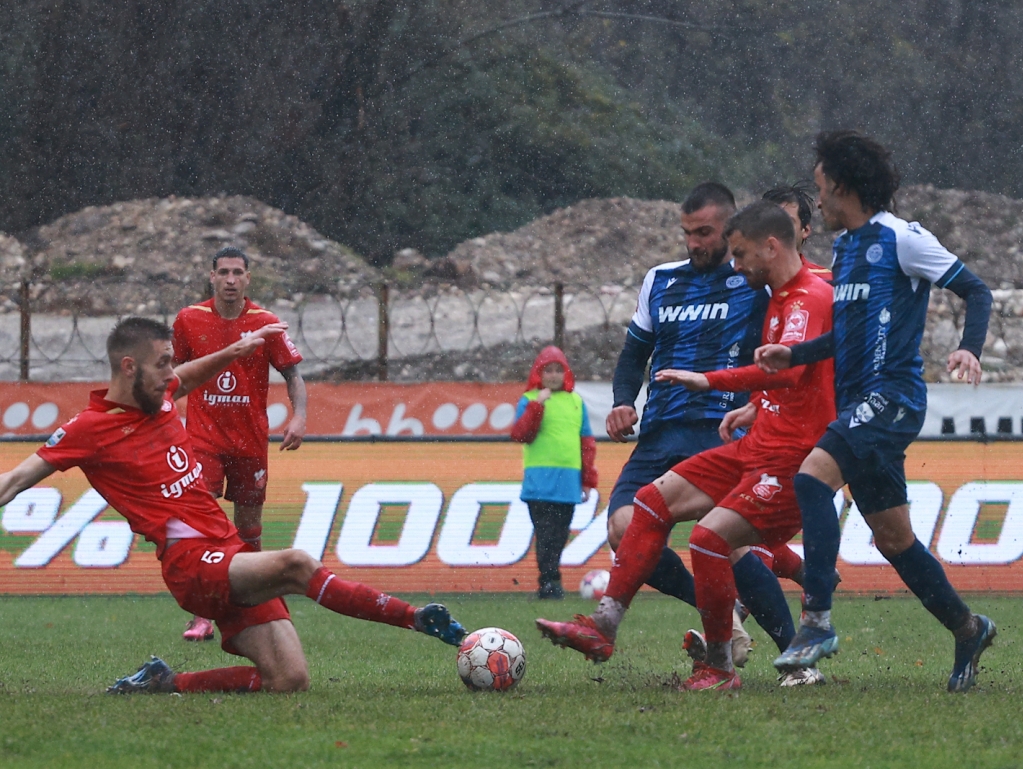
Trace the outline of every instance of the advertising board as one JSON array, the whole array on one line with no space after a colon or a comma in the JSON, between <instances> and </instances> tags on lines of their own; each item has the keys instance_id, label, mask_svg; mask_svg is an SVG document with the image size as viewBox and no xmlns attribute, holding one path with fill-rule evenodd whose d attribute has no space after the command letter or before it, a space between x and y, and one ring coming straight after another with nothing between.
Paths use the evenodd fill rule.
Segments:
<instances>
[{"instance_id":1,"label":"advertising board","mask_svg":"<svg viewBox=\"0 0 1023 769\"><path fill-rule=\"evenodd\" d=\"M271 451L264 533L265 548L302 547L341 575L393 592L523 591L537 588L531 526L525 505L518 500L522 450L514 444L497 442L347 442L308 442L295 452ZM911 447L907 462L914 530L945 565L954 586L965 591L1023 592L1023 443L920 442ZM5 507L0 520L0 594L149 593L164 591L153 547L130 532L126 524L89 485L78 470L52 476ZM605 539L606 499L631 446L600 442L596 458L601 480L595 495L577 507L562 565L566 586L572 587L589 568L610 568L611 556ZM839 590L882 594L906 589L874 547L862 517L837 496L836 512L841 508L842 536L839 567L844 578ZM0 443L0 468L10 468L37 448L33 443ZM690 525L677 526L671 541L687 561L686 542Z\"/></svg>"}]
</instances>

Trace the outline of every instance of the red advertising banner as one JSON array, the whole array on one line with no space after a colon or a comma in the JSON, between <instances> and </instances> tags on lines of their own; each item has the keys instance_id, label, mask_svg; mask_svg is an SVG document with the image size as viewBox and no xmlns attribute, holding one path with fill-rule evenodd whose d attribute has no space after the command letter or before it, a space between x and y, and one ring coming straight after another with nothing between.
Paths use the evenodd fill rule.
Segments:
<instances>
[{"instance_id":1,"label":"red advertising banner","mask_svg":"<svg viewBox=\"0 0 1023 769\"><path fill-rule=\"evenodd\" d=\"M515 406L524 388L523 384L445 383L412 384L360 383L346 384L308 383L309 407L307 430L310 435L356 436L364 435L409 436L435 435L454 436L508 434L514 418ZM37 435L51 432L86 407L90 390L107 387L105 383L1 383L0 388L0 433L8 435ZM270 386L267 411L272 434L281 434L291 413L285 385L277 384ZM180 413L185 414L185 398L178 402Z\"/></svg>"},{"instance_id":2,"label":"red advertising banner","mask_svg":"<svg viewBox=\"0 0 1023 769\"><path fill-rule=\"evenodd\" d=\"M263 539L267 548L302 547L345 578L361 580L388 591L516 591L536 589L536 572L531 527L525 505L518 501L522 449L510 443L365 443L308 443L295 453L272 450ZM907 463L914 530L944 564L953 583L961 590L1023 594L1023 443L919 443L911 447ZM145 593L164 591L152 545L139 540L77 471L54 475L7 505L0 516L0 594ZM597 495L577 507L562 565L566 586L573 587L588 569L610 567L610 552L605 541L606 499L631 446L601 443L597 459L601 480ZM869 529L857 511L842 506L841 591L880 593L905 590L899 579L872 545ZM0 469L10 468L36 448L28 443L0 444ZM686 544L689 526L678 526L671 542L687 559Z\"/></svg>"}]
</instances>

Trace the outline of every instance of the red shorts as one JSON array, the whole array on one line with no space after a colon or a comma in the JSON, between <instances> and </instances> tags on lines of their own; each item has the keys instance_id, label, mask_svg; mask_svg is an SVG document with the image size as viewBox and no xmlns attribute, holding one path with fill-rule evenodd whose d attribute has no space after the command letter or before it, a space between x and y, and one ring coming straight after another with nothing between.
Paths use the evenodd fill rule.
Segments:
<instances>
[{"instance_id":1,"label":"red shorts","mask_svg":"<svg viewBox=\"0 0 1023 769\"><path fill-rule=\"evenodd\" d=\"M282 598L277 598L252 607L242 606L231 602L228 572L232 558L239 552L253 552L252 547L236 536L223 539L182 539L166 550L162 560L162 574L167 587L184 610L215 621L222 634L222 648L229 653L238 654L230 640L246 628L282 619L290 620L290 614Z\"/></svg>"},{"instance_id":2,"label":"red shorts","mask_svg":"<svg viewBox=\"0 0 1023 769\"><path fill-rule=\"evenodd\" d=\"M741 440L702 452L681 462L671 469L712 498L716 506L735 511L748 521L759 533L765 545L770 547L788 542L801 528L801 516L793 486L793 479L805 457L805 454L779 453L768 456L746 450Z\"/></svg>"},{"instance_id":3,"label":"red shorts","mask_svg":"<svg viewBox=\"0 0 1023 769\"><path fill-rule=\"evenodd\" d=\"M265 501L268 472L268 458L266 454L259 457L239 457L223 454L209 454L196 450L196 458L203 468L202 475L207 487L214 496L218 497L222 495L227 500L243 506L261 506ZM224 485L225 477L227 482L226 494L224 492Z\"/></svg>"}]
</instances>

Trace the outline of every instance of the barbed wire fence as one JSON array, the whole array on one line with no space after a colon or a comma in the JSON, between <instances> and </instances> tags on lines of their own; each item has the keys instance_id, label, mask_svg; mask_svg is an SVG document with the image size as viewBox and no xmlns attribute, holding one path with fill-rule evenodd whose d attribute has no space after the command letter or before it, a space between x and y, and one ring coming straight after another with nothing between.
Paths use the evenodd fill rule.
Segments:
<instances>
[{"instance_id":1,"label":"barbed wire fence","mask_svg":"<svg viewBox=\"0 0 1023 769\"><path fill-rule=\"evenodd\" d=\"M311 378L393 379L395 366L433 361L435 378L460 378L456 372L443 376L465 354L505 356L517 353L531 355L534 348L547 342L571 350L573 339L580 348L587 335L610 333L618 346L636 305L637 288L613 286L597 287L558 283L548 286L517 286L501 290L445 284L426 284L408 288L383 281L356 286L344 293L308 295L297 301L268 302L265 306L290 325L289 333L304 357L303 372ZM110 330L124 316L140 314L171 324L180 308L157 303L102 315L67 309L37 308L29 280L8 288L0 298L7 312L0 312L0 380L29 382L105 380L109 374L104 342ZM104 279L97 279L93 288L102 292Z\"/></svg>"}]
</instances>

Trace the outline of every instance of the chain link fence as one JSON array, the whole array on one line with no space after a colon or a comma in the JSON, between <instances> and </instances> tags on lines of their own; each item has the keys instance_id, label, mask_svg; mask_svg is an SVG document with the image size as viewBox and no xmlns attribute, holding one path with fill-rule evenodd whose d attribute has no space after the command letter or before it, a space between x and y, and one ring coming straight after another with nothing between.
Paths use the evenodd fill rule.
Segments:
<instances>
[{"instance_id":1,"label":"chain link fence","mask_svg":"<svg viewBox=\"0 0 1023 769\"><path fill-rule=\"evenodd\" d=\"M289 333L305 359L302 372L310 378L371 379L385 381L413 367L435 379L466 378L458 373L459 361L527 356L527 369L537 346L550 343L600 357L586 365L597 374L614 366L608 349L621 347L622 331L635 311L637 288L612 286L600 288L556 283L550 286L521 286L500 290L443 284L404 287L382 282L357 286L343 294L308 295L296 302L278 300L267 307L290 325ZM105 337L121 317L140 313L171 324L180 308L149 304L125 307L122 313L96 316L71 309L59 312L34 310L33 287L28 281L4 291L0 302L0 372L1 381L87 381L107 379L109 372L105 354ZM93 290L104 291L104 281L97 278ZM520 378L519 365L511 378ZM604 336L610 343L593 341Z\"/></svg>"}]
</instances>

